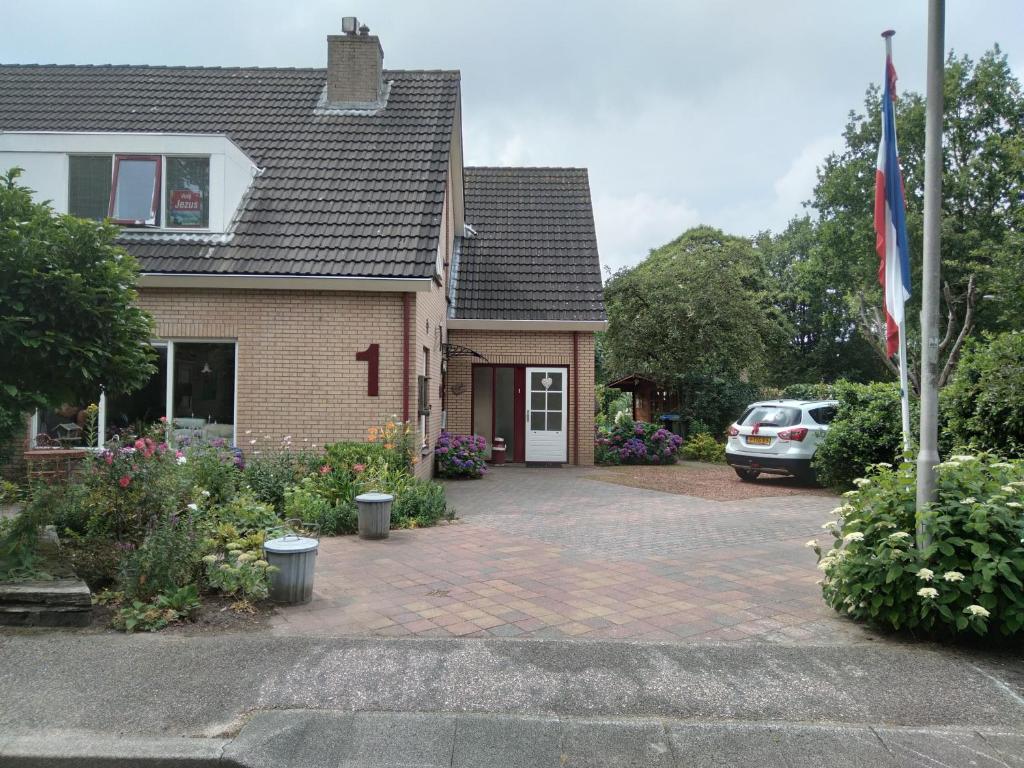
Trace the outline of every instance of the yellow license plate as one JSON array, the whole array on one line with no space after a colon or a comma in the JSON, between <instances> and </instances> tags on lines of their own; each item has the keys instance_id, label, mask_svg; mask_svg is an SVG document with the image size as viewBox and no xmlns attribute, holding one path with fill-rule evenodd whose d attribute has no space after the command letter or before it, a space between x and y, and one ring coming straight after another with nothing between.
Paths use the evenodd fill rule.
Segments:
<instances>
[{"instance_id":1,"label":"yellow license plate","mask_svg":"<svg viewBox=\"0 0 1024 768\"><path fill-rule=\"evenodd\" d=\"M748 444L757 445L771 445L771 438L764 436L755 436L751 435L746 438Z\"/></svg>"}]
</instances>

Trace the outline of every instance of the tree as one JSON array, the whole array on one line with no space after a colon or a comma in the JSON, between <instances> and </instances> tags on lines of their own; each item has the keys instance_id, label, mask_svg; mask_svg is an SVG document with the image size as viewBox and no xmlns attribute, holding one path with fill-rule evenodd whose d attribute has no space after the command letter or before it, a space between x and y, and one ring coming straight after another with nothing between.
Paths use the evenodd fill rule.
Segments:
<instances>
[{"instance_id":1,"label":"tree","mask_svg":"<svg viewBox=\"0 0 1024 768\"><path fill-rule=\"evenodd\" d=\"M998 46L975 61L951 53L946 62L945 97L942 259L949 338L944 349L950 375L963 342L975 330L1019 329L1024 322L1021 262L1024 198L1024 95ZM851 113L844 133L845 149L828 157L819 171L812 205L819 213L816 256L822 271L847 301L846 323L858 325L859 334L877 349L878 319L868 307L881 307L872 221L874 168L880 136L880 90L874 85L867 92L863 114ZM915 92L902 92L896 106L897 131L907 199L907 221L915 285L919 285L920 255L922 247L924 156L924 99ZM912 357L919 346L919 333L914 321L921 302L918 289L907 308L909 345Z\"/></svg>"},{"instance_id":2,"label":"tree","mask_svg":"<svg viewBox=\"0 0 1024 768\"><path fill-rule=\"evenodd\" d=\"M840 378L858 381L870 381L884 376L885 370L851 318L844 293L835 286L831 275L822 263L816 225L808 215L792 220L784 231L774 236L764 232L754 239L766 270L770 300L786 322L789 344L769 358L769 381L777 387L799 382L833 382Z\"/></svg>"},{"instance_id":3,"label":"tree","mask_svg":"<svg viewBox=\"0 0 1024 768\"><path fill-rule=\"evenodd\" d=\"M646 260L634 267L620 270L606 283L605 298L610 323L604 340L605 364L612 375L642 374L676 390L682 395L686 418L698 418L717 430L750 396L764 375L766 358L784 345L785 336L779 316L765 294L765 275L761 258L748 239L729 236L709 227L697 227L651 253Z\"/></svg>"},{"instance_id":4,"label":"tree","mask_svg":"<svg viewBox=\"0 0 1024 768\"><path fill-rule=\"evenodd\" d=\"M152 332L152 319L136 305L137 264L131 256L114 244L117 227L54 213L47 203L33 203L30 190L18 184L19 168L0 175L0 397L0 442L5 442L19 429L24 414L37 408L56 407L66 402L95 400L101 390L117 395L139 388L156 372L148 342Z\"/></svg>"}]
</instances>

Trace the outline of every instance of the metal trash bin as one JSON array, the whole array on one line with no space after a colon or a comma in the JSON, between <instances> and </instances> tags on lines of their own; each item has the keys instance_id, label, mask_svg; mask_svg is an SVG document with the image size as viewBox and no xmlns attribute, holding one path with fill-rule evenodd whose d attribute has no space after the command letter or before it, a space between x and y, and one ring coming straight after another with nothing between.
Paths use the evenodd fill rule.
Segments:
<instances>
[{"instance_id":1,"label":"metal trash bin","mask_svg":"<svg viewBox=\"0 0 1024 768\"><path fill-rule=\"evenodd\" d=\"M363 539L382 539L389 537L391 509L395 497L391 494L376 492L370 492L359 495L355 499L358 509L358 536Z\"/></svg>"},{"instance_id":2,"label":"metal trash bin","mask_svg":"<svg viewBox=\"0 0 1024 768\"><path fill-rule=\"evenodd\" d=\"M269 597L273 602L285 604L302 604L310 602L312 598L315 565L319 542L315 539L289 533L284 536L264 542L264 553L269 565L274 566L279 570L270 573L270 582Z\"/></svg>"},{"instance_id":3,"label":"metal trash bin","mask_svg":"<svg viewBox=\"0 0 1024 768\"><path fill-rule=\"evenodd\" d=\"M492 456L491 463L494 465L503 465L506 460L506 452L507 448L505 440L500 437L495 437L492 446Z\"/></svg>"}]
</instances>

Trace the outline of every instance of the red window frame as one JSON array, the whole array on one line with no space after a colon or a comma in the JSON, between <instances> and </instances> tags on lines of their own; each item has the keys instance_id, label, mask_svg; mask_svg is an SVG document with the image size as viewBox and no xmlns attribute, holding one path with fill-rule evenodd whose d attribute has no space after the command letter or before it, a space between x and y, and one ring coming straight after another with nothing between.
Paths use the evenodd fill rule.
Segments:
<instances>
[{"instance_id":1,"label":"red window frame","mask_svg":"<svg viewBox=\"0 0 1024 768\"><path fill-rule=\"evenodd\" d=\"M108 205L108 217L112 222L126 226L152 226L159 227L161 223L161 202L162 179L163 155L114 154L114 166L110 197ZM114 218L114 209L118 188L118 178L121 160L147 160L156 162L156 170L151 208L154 214L154 224L150 225L133 219L120 219Z\"/></svg>"}]
</instances>

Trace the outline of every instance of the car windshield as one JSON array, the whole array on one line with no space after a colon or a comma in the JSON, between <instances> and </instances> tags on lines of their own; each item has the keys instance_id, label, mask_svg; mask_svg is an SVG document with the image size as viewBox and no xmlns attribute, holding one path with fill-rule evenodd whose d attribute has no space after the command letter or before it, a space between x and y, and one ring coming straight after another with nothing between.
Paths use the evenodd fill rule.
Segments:
<instances>
[{"instance_id":1,"label":"car windshield","mask_svg":"<svg viewBox=\"0 0 1024 768\"><path fill-rule=\"evenodd\" d=\"M754 406L745 416L741 424L743 426L751 426L756 425L774 427L788 427L799 423L801 419L801 413L799 408L778 406Z\"/></svg>"}]
</instances>

